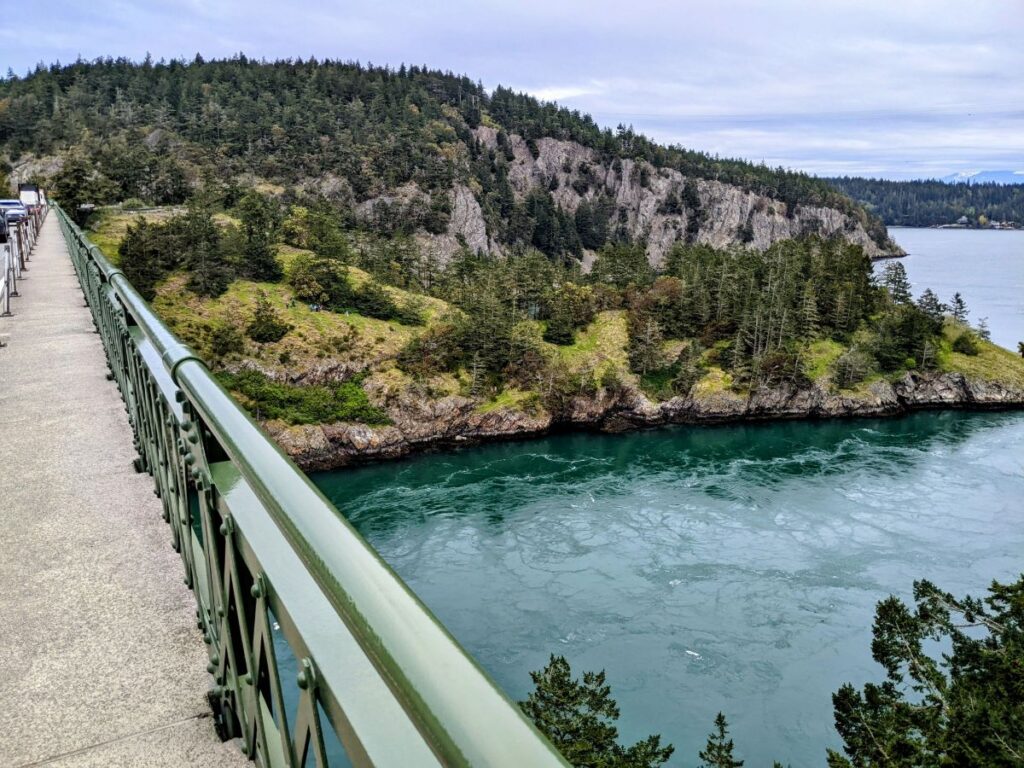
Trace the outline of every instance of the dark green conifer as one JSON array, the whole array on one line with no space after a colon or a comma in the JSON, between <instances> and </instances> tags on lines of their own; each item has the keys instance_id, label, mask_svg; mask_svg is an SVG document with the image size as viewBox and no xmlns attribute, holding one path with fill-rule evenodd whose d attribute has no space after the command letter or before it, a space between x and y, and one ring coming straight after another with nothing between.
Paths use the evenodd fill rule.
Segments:
<instances>
[{"instance_id":1,"label":"dark green conifer","mask_svg":"<svg viewBox=\"0 0 1024 768\"><path fill-rule=\"evenodd\" d=\"M704 749L699 752L699 758L704 762L701 768L742 768L744 761L735 759L733 752L734 748L733 740L728 738L728 727L726 719L723 713L719 712L714 720L715 730L709 735Z\"/></svg>"},{"instance_id":2,"label":"dark green conifer","mask_svg":"<svg viewBox=\"0 0 1024 768\"><path fill-rule=\"evenodd\" d=\"M238 204L238 212L241 219L244 237L240 270L246 276L257 281L276 282L281 279L283 272L275 254L273 232L276 221L273 206L267 198L253 189L242 197Z\"/></svg>"},{"instance_id":3,"label":"dark green conifer","mask_svg":"<svg viewBox=\"0 0 1024 768\"><path fill-rule=\"evenodd\" d=\"M618 733L615 723L621 714L603 672L584 672L581 680L574 679L565 657L552 655L546 668L530 674L536 689L519 705L540 730L573 766L584 768L656 768L666 762L675 751L672 745L661 746L659 736L653 735L629 747L618 744Z\"/></svg>"}]
</instances>

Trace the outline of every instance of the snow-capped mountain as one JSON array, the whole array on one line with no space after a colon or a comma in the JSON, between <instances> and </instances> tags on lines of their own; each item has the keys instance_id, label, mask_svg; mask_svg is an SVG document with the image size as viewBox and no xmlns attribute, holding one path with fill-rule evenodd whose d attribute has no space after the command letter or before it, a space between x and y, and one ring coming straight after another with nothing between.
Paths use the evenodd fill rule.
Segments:
<instances>
[{"instance_id":1,"label":"snow-capped mountain","mask_svg":"<svg viewBox=\"0 0 1024 768\"><path fill-rule=\"evenodd\" d=\"M966 171L953 174L943 177L939 180L949 183L960 183L979 184L986 183L1009 184L1024 184L1024 171L998 170L1000 171Z\"/></svg>"}]
</instances>

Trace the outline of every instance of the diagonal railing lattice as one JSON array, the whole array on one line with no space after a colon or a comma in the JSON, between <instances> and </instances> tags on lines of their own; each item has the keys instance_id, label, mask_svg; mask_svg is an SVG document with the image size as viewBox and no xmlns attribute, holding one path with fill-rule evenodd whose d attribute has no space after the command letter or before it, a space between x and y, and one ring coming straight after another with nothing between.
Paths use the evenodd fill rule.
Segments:
<instances>
[{"instance_id":1,"label":"diagonal railing lattice","mask_svg":"<svg viewBox=\"0 0 1024 768\"><path fill-rule=\"evenodd\" d=\"M562 758L370 546L224 390L201 359L162 323L145 301L60 208L55 207L68 248L135 434L136 468L151 474L197 607L197 621L208 647L210 672L215 682L209 696L221 738L238 737L243 751L262 766L468 766L567 766Z\"/></svg>"}]
</instances>

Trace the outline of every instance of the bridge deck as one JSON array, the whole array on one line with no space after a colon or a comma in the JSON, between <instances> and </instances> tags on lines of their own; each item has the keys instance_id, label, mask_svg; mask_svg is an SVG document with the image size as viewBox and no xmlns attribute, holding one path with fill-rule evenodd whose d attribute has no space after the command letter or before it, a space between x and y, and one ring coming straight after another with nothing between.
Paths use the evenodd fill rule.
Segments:
<instances>
[{"instance_id":1,"label":"bridge deck","mask_svg":"<svg viewBox=\"0 0 1024 768\"><path fill-rule=\"evenodd\" d=\"M234 743L221 744L215 735L205 696L210 684L205 647L196 628L193 597L183 583L181 560L169 545L169 534L150 477L133 472L132 435L116 385L106 379L106 359L71 265L55 213L46 221L18 298L12 299L13 317L0 318L0 333L10 336L0 352L0 708L5 714L0 734L0 766L186 766L241 765L247 763Z\"/></svg>"}]
</instances>

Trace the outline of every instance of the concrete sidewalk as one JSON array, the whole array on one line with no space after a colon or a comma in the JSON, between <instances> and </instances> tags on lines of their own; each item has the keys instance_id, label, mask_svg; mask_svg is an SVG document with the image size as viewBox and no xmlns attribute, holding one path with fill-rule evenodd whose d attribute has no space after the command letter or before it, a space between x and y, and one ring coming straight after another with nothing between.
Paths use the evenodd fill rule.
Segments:
<instances>
[{"instance_id":1,"label":"concrete sidewalk","mask_svg":"<svg viewBox=\"0 0 1024 768\"><path fill-rule=\"evenodd\" d=\"M211 685L205 648L196 626L194 597L184 585L182 562L173 550L150 477L133 472L132 435L116 385L108 380L105 356L74 273L55 214L49 214L17 298L12 299L13 317L0 317L0 336L6 335L7 346L0 349L0 623L0 766L211 766L248 764L235 742L222 744L215 735L205 694Z\"/></svg>"}]
</instances>

